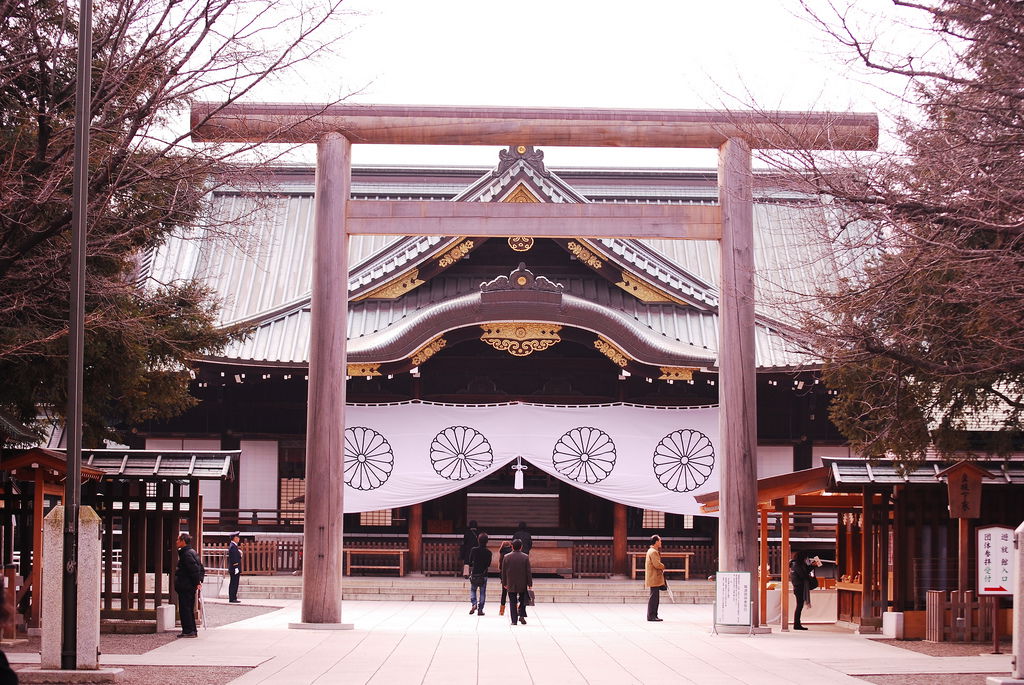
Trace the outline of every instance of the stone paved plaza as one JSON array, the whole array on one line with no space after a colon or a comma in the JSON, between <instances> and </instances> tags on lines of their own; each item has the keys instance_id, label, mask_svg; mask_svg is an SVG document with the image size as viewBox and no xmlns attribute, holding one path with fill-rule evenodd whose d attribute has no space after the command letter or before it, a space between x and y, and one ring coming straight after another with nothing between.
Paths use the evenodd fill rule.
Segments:
<instances>
[{"instance_id":1,"label":"stone paved plaza","mask_svg":"<svg viewBox=\"0 0 1024 685\"><path fill-rule=\"evenodd\" d=\"M359 684L404 685L408 683L467 684L532 683L538 685L668 683L780 685L794 683L864 683L860 676L882 674L1009 673L1011 656L932 657L897 648L830 626L813 626L810 631L755 636L711 634L712 608L706 605L662 605L663 624L646 622L643 605L541 604L532 609L527 625L514 627L489 602L486 617L468 616L468 603L436 602L345 602L344 619L355 624L354 631L289 630L286 625L299 619L298 602L281 599L279 610L203 632L198 640L178 640L142 655L103 655L103 665L201 666L247 666L253 669L232 682L238 685ZM28 663L31 655L12 655L15 662Z\"/></svg>"}]
</instances>

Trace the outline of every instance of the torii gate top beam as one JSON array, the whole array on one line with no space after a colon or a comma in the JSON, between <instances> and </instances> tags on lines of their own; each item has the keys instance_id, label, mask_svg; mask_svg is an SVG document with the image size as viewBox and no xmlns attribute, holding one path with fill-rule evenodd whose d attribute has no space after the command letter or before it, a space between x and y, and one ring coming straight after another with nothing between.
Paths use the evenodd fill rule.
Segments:
<instances>
[{"instance_id":1,"label":"torii gate top beam","mask_svg":"<svg viewBox=\"0 0 1024 685\"><path fill-rule=\"evenodd\" d=\"M263 103L196 103L191 112L194 139L201 141L311 143L327 132L339 132L354 143L381 144L480 145L512 145L524 143L551 146L702 148L718 148L729 139L744 139L752 149L790 149L871 150L877 146L879 125L877 115L860 113L552 108L340 104L330 105Z\"/></svg>"}]
</instances>

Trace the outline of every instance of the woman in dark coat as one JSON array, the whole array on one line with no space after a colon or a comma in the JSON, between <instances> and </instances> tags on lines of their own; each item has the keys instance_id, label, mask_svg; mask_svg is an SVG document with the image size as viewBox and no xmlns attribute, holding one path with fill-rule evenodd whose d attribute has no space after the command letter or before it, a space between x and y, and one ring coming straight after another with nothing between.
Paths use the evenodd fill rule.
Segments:
<instances>
[{"instance_id":1,"label":"woman in dark coat","mask_svg":"<svg viewBox=\"0 0 1024 685\"><path fill-rule=\"evenodd\" d=\"M498 550L499 556L499 562L498 569L500 574L503 568L504 560L506 555L513 551L511 542L506 540L501 543ZM505 611L508 594L508 590L502 585L502 590L499 609L499 615L504 615Z\"/></svg>"},{"instance_id":2,"label":"woman in dark coat","mask_svg":"<svg viewBox=\"0 0 1024 685\"><path fill-rule=\"evenodd\" d=\"M808 630L801 623L802 610L805 603L810 604L810 599L812 564L806 551L794 551L789 565L790 569L790 577L796 601L793 630Z\"/></svg>"}]
</instances>

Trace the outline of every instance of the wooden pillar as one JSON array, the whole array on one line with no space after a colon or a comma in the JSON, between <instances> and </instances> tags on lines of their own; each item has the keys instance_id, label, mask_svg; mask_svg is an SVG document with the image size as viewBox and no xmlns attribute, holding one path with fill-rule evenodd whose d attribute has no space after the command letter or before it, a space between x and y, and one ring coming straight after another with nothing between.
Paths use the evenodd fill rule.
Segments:
<instances>
[{"instance_id":1,"label":"wooden pillar","mask_svg":"<svg viewBox=\"0 0 1024 685\"><path fill-rule=\"evenodd\" d=\"M628 552L627 507L623 504L615 502L614 506L612 554L612 570L614 574L623 576L629 573Z\"/></svg>"},{"instance_id":2,"label":"wooden pillar","mask_svg":"<svg viewBox=\"0 0 1024 685\"><path fill-rule=\"evenodd\" d=\"M863 505L861 535L861 571L862 585L861 608L861 619L860 624L862 629L873 625L873 613L872 609L874 594L873 590L874 570L874 531L873 520L874 514L873 493L865 486L863 496Z\"/></svg>"},{"instance_id":3,"label":"wooden pillar","mask_svg":"<svg viewBox=\"0 0 1024 685\"><path fill-rule=\"evenodd\" d=\"M44 560L43 539L44 497L44 485L43 471L41 467L35 469L35 483L32 514L33 532L33 552L31 568L31 586L32 596L27 624L29 627L36 628L40 627L41 610L43 599L42 573Z\"/></svg>"},{"instance_id":4,"label":"wooden pillar","mask_svg":"<svg viewBox=\"0 0 1024 685\"><path fill-rule=\"evenodd\" d=\"M409 510L408 523L408 542L410 566L410 571L414 573L421 573L423 570L422 564L423 548L423 507L422 503L412 504Z\"/></svg>"},{"instance_id":5,"label":"wooden pillar","mask_svg":"<svg viewBox=\"0 0 1024 685\"><path fill-rule=\"evenodd\" d=\"M344 435L348 285L347 238L345 227L346 206L351 192L350 141L338 133L327 133L318 140L315 192L315 225L307 421L302 612L302 624L334 624L340 628L342 611L343 539Z\"/></svg>"},{"instance_id":6,"label":"wooden pillar","mask_svg":"<svg viewBox=\"0 0 1024 685\"><path fill-rule=\"evenodd\" d=\"M957 519L958 523L958 591L963 592L969 589L969 552L971 540L970 532L970 519L962 517Z\"/></svg>"},{"instance_id":7,"label":"wooden pillar","mask_svg":"<svg viewBox=\"0 0 1024 685\"><path fill-rule=\"evenodd\" d=\"M759 588L760 625L767 625L767 588L770 574L769 567L768 522L769 512L765 507L759 510L760 518L760 568L758 588Z\"/></svg>"},{"instance_id":8,"label":"wooden pillar","mask_svg":"<svg viewBox=\"0 0 1024 685\"><path fill-rule=\"evenodd\" d=\"M780 551L781 581L780 609L781 613L780 626L782 631L789 631L789 626L788 618L790 597L792 593L790 586L789 561L791 557L790 542L790 513L784 510L781 514L781 547Z\"/></svg>"},{"instance_id":9,"label":"wooden pillar","mask_svg":"<svg viewBox=\"0 0 1024 685\"><path fill-rule=\"evenodd\" d=\"M758 564L756 474L756 396L755 371L753 218L751 155L749 144L740 139L730 139L720 149L718 177L719 183L719 200L722 210L722 238L720 242L721 278L719 318L720 467L719 572L749 572L755 577ZM759 617L758 598L755 592L753 617Z\"/></svg>"},{"instance_id":10,"label":"wooden pillar","mask_svg":"<svg viewBox=\"0 0 1024 685\"><path fill-rule=\"evenodd\" d=\"M889 501L889 494L883 491L881 498L881 507L878 513L878 526L877 530L878 552L879 601L880 601L879 615L889 610L890 590L889 559L889 514L890 510Z\"/></svg>"}]
</instances>

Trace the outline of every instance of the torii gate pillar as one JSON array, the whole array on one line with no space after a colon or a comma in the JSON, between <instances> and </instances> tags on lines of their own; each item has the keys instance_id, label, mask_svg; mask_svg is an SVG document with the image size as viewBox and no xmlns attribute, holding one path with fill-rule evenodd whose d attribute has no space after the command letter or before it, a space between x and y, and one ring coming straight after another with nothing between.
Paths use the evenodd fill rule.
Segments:
<instances>
[{"instance_id":1,"label":"torii gate pillar","mask_svg":"<svg viewBox=\"0 0 1024 685\"><path fill-rule=\"evenodd\" d=\"M719 362L720 445L722 454L720 471L719 570L723 572L749 572L754 576L758 565L758 531L756 489L756 383L753 230L752 166L750 146L741 139L731 138L719 149L719 201L722 211L722 237L720 241ZM756 622L759 615L757 593L752 593L752 620Z\"/></svg>"},{"instance_id":2,"label":"torii gate pillar","mask_svg":"<svg viewBox=\"0 0 1024 685\"><path fill-rule=\"evenodd\" d=\"M346 207L351 191L351 142L340 133L325 133L318 139L315 191L315 226L307 421L303 579L301 622L290 624L292 628L327 629L352 629L352 624L342 623L344 476L343 455L345 423L347 315L348 309L347 234L345 228Z\"/></svg>"}]
</instances>

